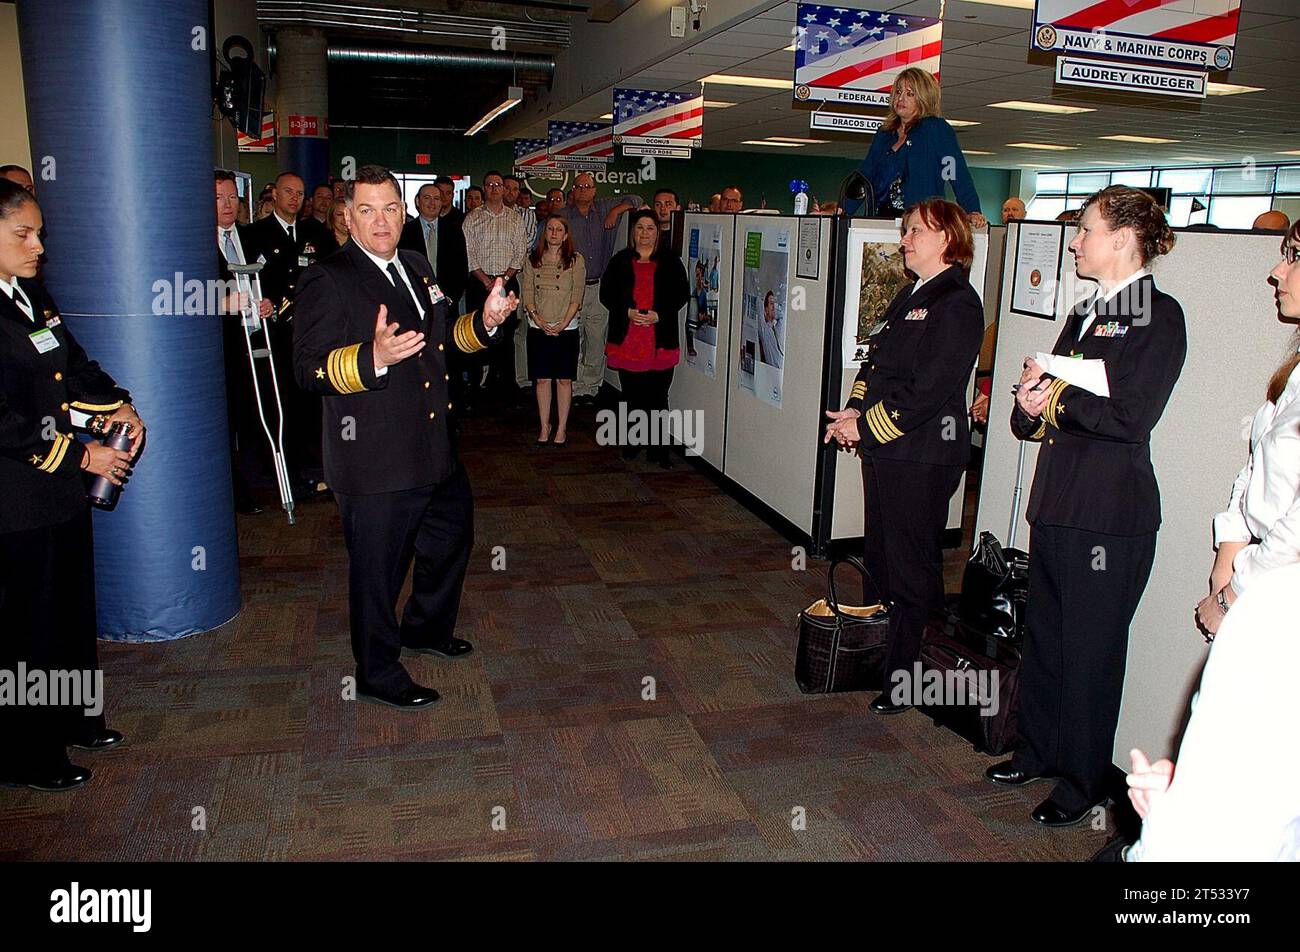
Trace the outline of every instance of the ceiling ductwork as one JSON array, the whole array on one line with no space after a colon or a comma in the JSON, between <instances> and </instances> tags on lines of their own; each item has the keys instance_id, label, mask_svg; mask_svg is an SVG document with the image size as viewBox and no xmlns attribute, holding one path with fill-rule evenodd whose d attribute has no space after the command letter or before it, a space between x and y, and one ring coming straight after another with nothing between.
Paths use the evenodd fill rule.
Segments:
<instances>
[{"instance_id":1,"label":"ceiling ductwork","mask_svg":"<svg viewBox=\"0 0 1300 952\"><path fill-rule=\"evenodd\" d=\"M464 69L514 71L545 74L548 78L554 75L555 64L553 58L545 55L486 51L466 49L417 49L373 48L349 44L329 43L327 51L328 63L414 67L429 69ZM273 43L268 46L268 55L273 61L277 53Z\"/></svg>"},{"instance_id":2,"label":"ceiling ductwork","mask_svg":"<svg viewBox=\"0 0 1300 952\"><path fill-rule=\"evenodd\" d=\"M569 45L571 31L566 19L540 20L525 12L525 19L511 19L498 16L476 16L463 13L296 0L258 0L258 21L265 27L292 25L338 30L382 31L404 40L415 40L421 37L453 37L490 43L499 37L502 27L512 44L530 44L563 49ZM587 4L536 2L526 6L571 13L587 13Z\"/></svg>"}]
</instances>

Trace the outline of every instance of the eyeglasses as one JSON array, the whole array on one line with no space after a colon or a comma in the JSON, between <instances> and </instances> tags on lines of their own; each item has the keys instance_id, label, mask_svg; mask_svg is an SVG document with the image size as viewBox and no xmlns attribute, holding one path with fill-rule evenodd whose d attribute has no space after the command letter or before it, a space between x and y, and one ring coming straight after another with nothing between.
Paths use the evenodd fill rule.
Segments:
<instances>
[{"instance_id":1,"label":"eyeglasses","mask_svg":"<svg viewBox=\"0 0 1300 952\"><path fill-rule=\"evenodd\" d=\"M496 189L502 188L504 187L502 183L485 183L485 188Z\"/></svg>"},{"instance_id":2,"label":"eyeglasses","mask_svg":"<svg viewBox=\"0 0 1300 952\"><path fill-rule=\"evenodd\" d=\"M1283 260L1289 265L1295 264L1300 258L1300 247L1291 244L1283 245L1282 252Z\"/></svg>"}]
</instances>

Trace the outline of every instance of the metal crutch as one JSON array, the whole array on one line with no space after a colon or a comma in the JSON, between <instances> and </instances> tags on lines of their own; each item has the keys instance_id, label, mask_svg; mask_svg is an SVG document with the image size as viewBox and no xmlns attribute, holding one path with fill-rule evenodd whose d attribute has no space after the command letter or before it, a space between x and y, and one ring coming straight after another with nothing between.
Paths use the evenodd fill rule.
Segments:
<instances>
[{"instance_id":1,"label":"metal crutch","mask_svg":"<svg viewBox=\"0 0 1300 952\"><path fill-rule=\"evenodd\" d=\"M259 263L241 265L231 263L228 268L235 277L242 300L247 300L247 306L241 309L241 322L246 344L259 418L270 447L282 506L287 513L289 525L294 525L294 501L283 449L284 414L274 361L270 330L266 322L261 319L258 312L261 295L259 272L263 266ZM259 378L257 364L259 357L266 360L277 413L277 426L274 436L267 421ZM264 334L265 348L253 348L252 335L260 330Z\"/></svg>"}]
</instances>

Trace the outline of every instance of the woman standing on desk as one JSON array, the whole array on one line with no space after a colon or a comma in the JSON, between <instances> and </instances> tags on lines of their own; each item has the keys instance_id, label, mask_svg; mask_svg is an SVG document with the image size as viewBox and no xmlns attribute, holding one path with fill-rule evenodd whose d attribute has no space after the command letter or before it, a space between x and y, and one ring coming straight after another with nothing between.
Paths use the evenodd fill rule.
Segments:
<instances>
[{"instance_id":1,"label":"woman standing on desk","mask_svg":"<svg viewBox=\"0 0 1300 952\"><path fill-rule=\"evenodd\" d=\"M858 171L870 184L870 194L874 195L876 213L902 217L904 210L929 198L943 198L945 181L951 181L958 203L967 214L972 228L982 229L987 226L971 176L953 129L940 115L940 87L934 76L924 69L910 67L900 72L894 84L888 113ZM862 202L850 201L844 204L845 213L851 215L859 210Z\"/></svg>"},{"instance_id":2,"label":"woman standing on desk","mask_svg":"<svg viewBox=\"0 0 1300 952\"><path fill-rule=\"evenodd\" d=\"M1017 438L1041 443L1026 515L1031 527L1026 634L1020 678L1019 728L1023 745L1011 760L990 767L984 774L992 782L1015 787L1049 777L1059 779L1051 794L1030 815L1041 826L1069 826L1082 821L1109 795L1107 783L1122 694L1130 625L1151 572L1161 517L1159 491L1150 457L1150 438L1180 375L1186 352L1186 328L1180 303L1154 286L1148 263L1171 250L1176 239L1156 201L1136 189L1113 185L1091 196L1084 204L1077 234L1069 245L1079 276L1100 285L1095 295L1071 310L1052 354L1103 361L1109 396L1102 396L1047 375L1033 359L1026 359L1010 424Z\"/></svg>"}]
</instances>

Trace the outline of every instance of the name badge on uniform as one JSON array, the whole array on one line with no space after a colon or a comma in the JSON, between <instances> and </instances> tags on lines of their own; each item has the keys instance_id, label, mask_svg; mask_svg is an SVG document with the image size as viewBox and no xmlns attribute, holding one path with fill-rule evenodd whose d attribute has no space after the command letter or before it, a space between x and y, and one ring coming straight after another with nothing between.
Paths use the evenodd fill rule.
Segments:
<instances>
[{"instance_id":1,"label":"name badge on uniform","mask_svg":"<svg viewBox=\"0 0 1300 952\"><path fill-rule=\"evenodd\" d=\"M906 315L905 320L910 321L917 321L926 319L928 315L928 309L922 308L915 308Z\"/></svg>"},{"instance_id":2,"label":"name badge on uniform","mask_svg":"<svg viewBox=\"0 0 1300 952\"><path fill-rule=\"evenodd\" d=\"M298 267L303 268L308 267L311 263L310 258L306 255L298 255Z\"/></svg>"},{"instance_id":3,"label":"name badge on uniform","mask_svg":"<svg viewBox=\"0 0 1300 952\"><path fill-rule=\"evenodd\" d=\"M59 347L59 342L51 330L46 328L29 333L29 337L37 351L42 354Z\"/></svg>"},{"instance_id":4,"label":"name badge on uniform","mask_svg":"<svg viewBox=\"0 0 1300 952\"><path fill-rule=\"evenodd\" d=\"M446 296L440 289L436 283L430 283L428 287L431 302L435 305L444 300Z\"/></svg>"}]
</instances>

